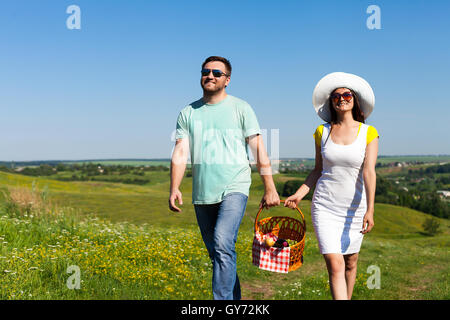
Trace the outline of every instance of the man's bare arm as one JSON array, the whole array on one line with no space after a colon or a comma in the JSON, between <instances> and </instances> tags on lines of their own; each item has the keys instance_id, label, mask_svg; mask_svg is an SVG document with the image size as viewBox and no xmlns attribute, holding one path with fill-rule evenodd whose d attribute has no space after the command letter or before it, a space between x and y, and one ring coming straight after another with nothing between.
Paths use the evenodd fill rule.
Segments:
<instances>
[{"instance_id":1,"label":"man's bare arm","mask_svg":"<svg viewBox=\"0 0 450 320\"><path fill-rule=\"evenodd\" d=\"M171 162L170 175L170 181L171 179L170 187L169 206L170 210L177 212L181 212L180 208L176 206L176 200L181 205L183 204L181 191L179 189L181 183L185 172L188 155L189 146L188 139L177 139L175 147L173 153Z\"/></svg>"},{"instance_id":2,"label":"man's bare arm","mask_svg":"<svg viewBox=\"0 0 450 320\"><path fill-rule=\"evenodd\" d=\"M263 182L265 192L260 204L260 208L264 206L267 208L279 205L280 201L279 196L276 190L272 175L272 170L269 158L266 151L262 137L258 134L259 135L254 135L247 138L247 142L252 152L253 156L256 161L256 165Z\"/></svg>"}]
</instances>

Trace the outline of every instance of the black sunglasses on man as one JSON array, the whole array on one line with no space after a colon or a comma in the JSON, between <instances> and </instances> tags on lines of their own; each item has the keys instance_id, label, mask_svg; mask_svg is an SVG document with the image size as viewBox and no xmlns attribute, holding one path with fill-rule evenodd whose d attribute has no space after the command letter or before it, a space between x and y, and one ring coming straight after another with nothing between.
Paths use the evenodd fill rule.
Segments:
<instances>
[{"instance_id":1,"label":"black sunglasses on man","mask_svg":"<svg viewBox=\"0 0 450 320\"><path fill-rule=\"evenodd\" d=\"M202 76L207 76L212 72L214 77L219 78L222 76L227 76L229 75L225 73L218 69L209 69L203 68L201 71Z\"/></svg>"}]
</instances>

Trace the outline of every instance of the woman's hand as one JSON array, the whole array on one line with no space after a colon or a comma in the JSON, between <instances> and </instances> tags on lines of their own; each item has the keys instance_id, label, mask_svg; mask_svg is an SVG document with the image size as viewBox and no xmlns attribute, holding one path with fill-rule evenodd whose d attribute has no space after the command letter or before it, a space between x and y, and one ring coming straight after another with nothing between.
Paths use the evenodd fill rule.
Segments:
<instances>
[{"instance_id":1,"label":"woman's hand","mask_svg":"<svg viewBox=\"0 0 450 320\"><path fill-rule=\"evenodd\" d=\"M371 231L374 225L373 211L367 211L363 219L363 224L361 232L363 234L365 234Z\"/></svg>"},{"instance_id":2,"label":"woman's hand","mask_svg":"<svg viewBox=\"0 0 450 320\"><path fill-rule=\"evenodd\" d=\"M288 207L292 209L295 209L300 201L304 198L297 194L294 194L286 199L283 206Z\"/></svg>"}]
</instances>

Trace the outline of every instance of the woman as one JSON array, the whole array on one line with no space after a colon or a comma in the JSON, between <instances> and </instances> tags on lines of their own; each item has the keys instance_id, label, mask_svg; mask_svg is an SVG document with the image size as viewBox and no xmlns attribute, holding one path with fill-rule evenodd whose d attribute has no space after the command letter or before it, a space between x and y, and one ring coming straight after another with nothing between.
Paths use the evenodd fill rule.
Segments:
<instances>
[{"instance_id":1,"label":"woman","mask_svg":"<svg viewBox=\"0 0 450 320\"><path fill-rule=\"evenodd\" d=\"M295 194L286 199L285 206L295 208L305 195L316 185L311 206L312 220L321 253L324 257L328 271L331 292L333 299L351 299L356 277L358 255L364 234L370 232L374 225L374 204L376 180L375 166L378 152L378 134L375 128L363 123L373 110L375 98L371 87L364 79L352 74L337 72L328 75L319 81L313 93L313 104L317 113L327 123L318 127L315 133L316 151L315 168Z\"/></svg>"}]
</instances>

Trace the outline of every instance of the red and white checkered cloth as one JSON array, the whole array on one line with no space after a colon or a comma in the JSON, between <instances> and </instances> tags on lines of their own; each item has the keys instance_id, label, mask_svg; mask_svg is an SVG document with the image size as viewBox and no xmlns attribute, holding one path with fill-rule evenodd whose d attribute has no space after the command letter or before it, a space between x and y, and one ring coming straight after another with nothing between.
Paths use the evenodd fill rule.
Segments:
<instances>
[{"instance_id":1,"label":"red and white checkered cloth","mask_svg":"<svg viewBox=\"0 0 450 320\"><path fill-rule=\"evenodd\" d=\"M284 273L288 273L289 268L290 254L290 247L279 248L275 247L267 247L265 243L264 239L259 232L256 232L255 235L252 248L252 256L253 264L261 269L275 272Z\"/></svg>"}]
</instances>

